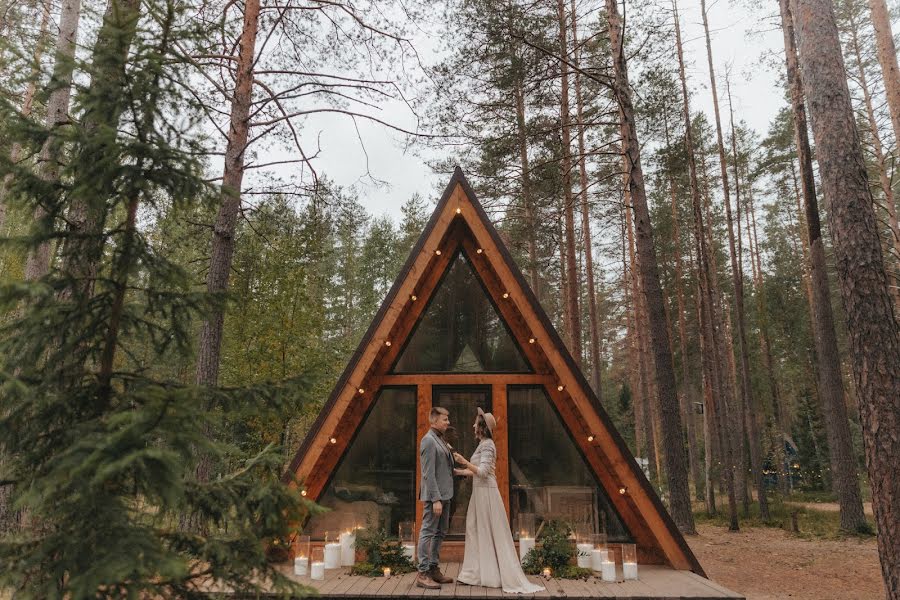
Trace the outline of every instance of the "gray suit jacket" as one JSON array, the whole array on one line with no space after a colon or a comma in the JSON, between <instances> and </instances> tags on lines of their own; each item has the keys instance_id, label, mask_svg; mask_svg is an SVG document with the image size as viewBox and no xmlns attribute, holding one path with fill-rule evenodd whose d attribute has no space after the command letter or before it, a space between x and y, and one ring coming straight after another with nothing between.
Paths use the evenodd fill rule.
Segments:
<instances>
[{"instance_id":1,"label":"gray suit jacket","mask_svg":"<svg viewBox=\"0 0 900 600\"><path fill-rule=\"evenodd\" d=\"M420 453L421 474L420 491L420 501L445 501L453 498L453 473L454 463L451 451L447 445L436 433L432 428L421 440L419 449Z\"/></svg>"}]
</instances>

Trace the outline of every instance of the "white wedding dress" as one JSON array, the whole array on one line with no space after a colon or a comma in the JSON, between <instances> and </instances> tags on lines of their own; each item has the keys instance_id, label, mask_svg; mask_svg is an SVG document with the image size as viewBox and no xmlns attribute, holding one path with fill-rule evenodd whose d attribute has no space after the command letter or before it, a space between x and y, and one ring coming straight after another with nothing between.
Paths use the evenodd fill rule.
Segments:
<instances>
[{"instance_id":1,"label":"white wedding dress","mask_svg":"<svg viewBox=\"0 0 900 600\"><path fill-rule=\"evenodd\" d=\"M467 508L464 559L457 581L471 585L499 588L508 593L534 593L545 588L529 581L522 569L514 544L505 509L495 477L496 447L492 439L483 439L469 461L478 468L478 474L473 476L472 494Z\"/></svg>"}]
</instances>

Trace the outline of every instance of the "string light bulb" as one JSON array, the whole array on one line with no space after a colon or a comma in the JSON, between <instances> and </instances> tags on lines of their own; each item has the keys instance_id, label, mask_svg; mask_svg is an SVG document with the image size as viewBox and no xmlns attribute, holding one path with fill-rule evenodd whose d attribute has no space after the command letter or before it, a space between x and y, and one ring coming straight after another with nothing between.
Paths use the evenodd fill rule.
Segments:
<instances>
[{"instance_id":1,"label":"string light bulb","mask_svg":"<svg viewBox=\"0 0 900 600\"><path fill-rule=\"evenodd\" d=\"M557 390L561 392L562 391L564 390L564 386L561 384L557 386Z\"/></svg>"},{"instance_id":2,"label":"string light bulb","mask_svg":"<svg viewBox=\"0 0 900 600\"><path fill-rule=\"evenodd\" d=\"M305 489L301 491L301 495L305 497L306 495L307 497L307 489L306 491Z\"/></svg>"},{"instance_id":3,"label":"string light bulb","mask_svg":"<svg viewBox=\"0 0 900 600\"><path fill-rule=\"evenodd\" d=\"M456 213L459 214L461 214L461 208L457 207L456 209Z\"/></svg>"},{"instance_id":4,"label":"string light bulb","mask_svg":"<svg viewBox=\"0 0 900 600\"><path fill-rule=\"evenodd\" d=\"M481 254L483 253L483 249L482 248L478 248L476 251L477 254Z\"/></svg>"},{"instance_id":5,"label":"string light bulb","mask_svg":"<svg viewBox=\"0 0 900 600\"><path fill-rule=\"evenodd\" d=\"M416 300L418 299L416 295L411 295L410 299L411 299L412 302L418 301Z\"/></svg>"},{"instance_id":6,"label":"string light bulb","mask_svg":"<svg viewBox=\"0 0 900 600\"><path fill-rule=\"evenodd\" d=\"M358 393L360 394L364 394L365 392L364 388L358 388Z\"/></svg>"},{"instance_id":7,"label":"string light bulb","mask_svg":"<svg viewBox=\"0 0 900 600\"><path fill-rule=\"evenodd\" d=\"M439 249L435 251L435 254L438 256L442 255L441 250L440 251Z\"/></svg>"},{"instance_id":8,"label":"string light bulb","mask_svg":"<svg viewBox=\"0 0 900 600\"><path fill-rule=\"evenodd\" d=\"M509 293L505 292L504 292L502 296L505 300L506 299L509 297Z\"/></svg>"},{"instance_id":9,"label":"string light bulb","mask_svg":"<svg viewBox=\"0 0 900 600\"><path fill-rule=\"evenodd\" d=\"M593 434L589 435L588 438L587 438L589 442L593 442L595 438L596 437Z\"/></svg>"},{"instance_id":10,"label":"string light bulb","mask_svg":"<svg viewBox=\"0 0 900 600\"><path fill-rule=\"evenodd\" d=\"M335 444L337 443L337 439L335 437L331 437L329 441L330 441L331 444Z\"/></svg>"},{"instance_id":11,"label":"string light bulb","mask_svg":"<svg viewBox=\"0 0 900 600\"><path fill-rule=\"evenodd\" d=\"M532 337L530 338L529 339L529 344L534 344L536 341L536 339Z\"/></svg>"},{"instance_id":12,"label":"string light bulb","mask_svg":"<svg viewBox=\"0 0 900 600\"><path fill-rule=\"evenodd\" d=\"M627 491L627 488L623 486L624 487L620 487L619 490L620 495L625 495Z\"/></svg>"},{"instance_id":13,"label":"string light bulb","mask_svg":"<svg viewBox=\"0 0 900 600\"><path fill-rule=\"evenodd\" d=\"M386 340L385 342L385 346L390 347L392 344L390 340Z\"/></svg>"}]
</instances>

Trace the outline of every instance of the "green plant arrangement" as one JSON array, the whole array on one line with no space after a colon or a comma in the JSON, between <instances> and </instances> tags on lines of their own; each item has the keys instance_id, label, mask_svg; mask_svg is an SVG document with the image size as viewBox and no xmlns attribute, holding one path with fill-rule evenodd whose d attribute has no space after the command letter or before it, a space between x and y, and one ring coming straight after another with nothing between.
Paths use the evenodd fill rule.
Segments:
<instances>
[{"instance_id":1,"label":"green plant arrangement","mask_svg":"<svg viewBox=\"0 0 900 600\"><path fill-rule=\"evenodd\" d=\"M371 577L382 576L384 568L390 568L393 575L397 575L411 572L415 570L415 565L404 553L400 540L389 536L385 529L371 526L358 532L356 538L356 549L364 552L366 557L364 561L356 564L351 570L351 574Z\"/></svg>"},{"instance_id":2,"label":"green plant arrangement","mask_svg":"<svg viewBox=\"0 0 900 600\"><path fill-rule=\"evenodd\" d=\"M592 570L578 567L572 564L576 556L576 550L570 539L572 531L567 524L557 521L547 522L538 538L540 545L530 550L524 558L523 565L524 572L531 575L541 575L544 568L550 568L554 577L564 579L586 579L592 576Z\"/></svg>"}]
</instances>

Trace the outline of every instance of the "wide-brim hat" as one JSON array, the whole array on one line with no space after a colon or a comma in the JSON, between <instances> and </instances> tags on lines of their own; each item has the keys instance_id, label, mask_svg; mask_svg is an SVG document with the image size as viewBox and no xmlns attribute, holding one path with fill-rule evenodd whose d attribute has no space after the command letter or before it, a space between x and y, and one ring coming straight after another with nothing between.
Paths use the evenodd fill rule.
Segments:
<instances>
[{"instance_id":1,"label":"wide-brim hat","mask_svg":"<svg viewBox=\"0 0 900 600\"><path fill-rule=\"evenodd\" d=\"M496 427L497 422L494 416L490 413L485 413L481 407L477 408L478 415L482 416L483 419L491 434L493 434L493 431Z\"/></svg>"}]
</instances>

